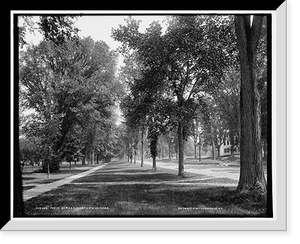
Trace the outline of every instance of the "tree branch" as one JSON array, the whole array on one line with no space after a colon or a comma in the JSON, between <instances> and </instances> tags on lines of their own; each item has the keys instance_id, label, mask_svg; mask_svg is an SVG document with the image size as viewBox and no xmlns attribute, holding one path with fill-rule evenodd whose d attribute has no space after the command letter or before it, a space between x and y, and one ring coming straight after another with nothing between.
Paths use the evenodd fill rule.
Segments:
<instances>
[{"instance_id":1,"label":"tree branch","mask_svg":"<svg viewBox=\"0 0 300 244\"><path fill-rule=\"evenodd\" d=\"M183 96L185 88L189 81L190 69L190 64L189 59L186 64L187 70L186 69L186 74L184 80L184 82L182 88L182 96Z\"/></svg>"},{"instance_id":2,"label":"tree branch","mask_svg":"<svg viewBox=\"0 0 300 244\"><path fill-rule=\"evenodd\" d=\"M235 28L239 50L244 50L242 51L246 52L247 42L246 27L245 29L246 25L245 20L247 23L247 17L246 19L244 15L235 15L235 19L234 20L235 24Z\"/></svg>"},{"instance_id":3,"label":"tree branch","mask_svg":"<svg viewBox=\"0 0 300 244\"><path fill-rule=\"evenodd\" d=\"M258 45L259 40L262 27L263 17L265 16L261 15L254 15L251 29L251 35L252 39L251 41L252 49L253 53L255 53Z\"/></svg>"},{"instance_id":4,"label":"tree branch","mask_svg":"<svg viewBox=\"0 0 300 244\"><path fill-rule=\"evenodd\" d=\"M200 79L201 78L197 78L194 84L193 83L193 87L192 87L188 97L187 100L188 101L193 93L196 87L196 85Z\"/></svg>"}]
</instances>

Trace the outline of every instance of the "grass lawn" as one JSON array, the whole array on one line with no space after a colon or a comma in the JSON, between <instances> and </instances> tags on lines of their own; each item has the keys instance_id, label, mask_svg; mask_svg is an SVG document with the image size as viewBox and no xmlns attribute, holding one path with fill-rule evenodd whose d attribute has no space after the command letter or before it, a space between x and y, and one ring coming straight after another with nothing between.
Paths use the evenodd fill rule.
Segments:
<instances>
[{"instance_id":1,"label":"grass lawn","mask_svg":"<svg viewBox=\"0 0 300 244\"><path fill-rule=\"evenodd\" d=\"M118 217L122 216L143 217L166 217L183 216L206 217L264 217L266 210L264 200L258 196L241 194L235 191L235 187L222 187L214 185L214 183L227 183L232 181L226 178L207 179L204 175L191 174L184 178L179 177L172 171L168 172L160 170L154 173L149 167L140 168L140 166L114 162L109 164L92 174L76 180L71 183L45 193L29 200L25 202L26 212L27 216L87 216L104 217L113 216ZM184 183L189 181L189 185ZM207 184L201 184L202 181Z\"/></svg>"},{"instance_id":2,"label":"grass lawn","mask_svg":"<svg viewBox=\"0 0 300 244\"><path fill-rule=\"evenodd\" d=\"M31 185L35 184L35 185L52 183L53 182L72 175L78 174L99 165L83 165L79 164L75 165L74 164L70 170L69 165L63 164L65 165L61 165L60 170L59 172L51 173L50 178L47 178L47 174L45 173L39 173L38 171L41 167L36 166L34 167L29 166L25 167L25 169L22 173L23 186L24 190L30 189L33 187L27 184Z\"/></svg>"}]
</instances>

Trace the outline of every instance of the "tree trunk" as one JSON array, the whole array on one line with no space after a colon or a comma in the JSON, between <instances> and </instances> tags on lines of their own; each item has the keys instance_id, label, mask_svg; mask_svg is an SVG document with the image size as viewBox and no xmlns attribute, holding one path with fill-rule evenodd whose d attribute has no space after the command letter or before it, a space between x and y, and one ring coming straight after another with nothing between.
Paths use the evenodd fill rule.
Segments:
<instances>
[{"instance_id":1,"label":"tree trunk","mask_svg":"<svg viewBox=\"0 0 300 244\"><path fill-rule=\"evenodd\" d=\"M169 138L168 143L168 149L169 159L171 159L171 141Z\"/></svg>"},{"instance_id":2,"label":"tree trunk","mask_svg":"<svg viewBox=\"0 0 300 244\"><path fill-rule=\"evenodd\" d=\"M220 158L221 157L220 150L221 145L217 145L218 158Z\"/></svg>"},{"instance_id":3,"label":"tree trunk","mask_svg":"<svg viewBox=\"0 0 300 244\"><path fill-rule=\"evenodd\" d=\"M94 165L94 149L93 147L90 153L90 159L91 165Z\"/></svg>"},{"instance_id":4,"label":"tree trunk","mask_svg":"<svg viewBox=\"0 0 300 244\"><path fill-rule=\"evenodd\" d=\"M128 163L132 164L133 162L133 147L131 144L131 148L129 150L129 154L130 162Z\"/></svg>"},{"instance_id":5,"label":"tree trunk","mask_svg":"<svg viewBox=\"0 0 300 244\"><path fill-rule=\"evenodd\" d=\"M50 155L49 157L50 151L50 147L48 147L48 157L46 158L48 158L47 162L48 160L47 165L47 178L50 178Z\"/></svg>"},{"instance_id":6,"label":"tree trunk","mask_svg":"<svg viewBox=\"0 0 300 244\"><path fill-rule=\"evenodd\" d=\"M133 161L135 166L136 164L136 157L137 151L135 147L133 151L134 151L133 154L134 152L133 156Z\"/></svg>"},{"instance_id":7,"label":"tree trunk","mask_svg":"<svg viewBox=\"0 0 300 244\"><path fill-rule=\"evenodd\" d=\"M50 163L48 160L47 167L47 177L49 180L50 176Z\"/></svg>"},{"instance_id":8,"label":"tree trunk","mask_svg":"<svg viewBox=\"0 0 300 244\"><path fill-rule=\"evenodd\" d=\"M143 140L144 136L143 130L142 129L141 136L141 167L143 167L144 161L144 145L142 144L144 144Z\"/></svg>"},{"instance_id":9,"label":"tree trunk","mask_svg":"<svg viewBox=\"0 0 300 244\"><path fill-rule=\"evenodd\" d=\"M178 174L179 176L183 176L184 174L184 144L183 131L184 127L182 122L179 122L178 129L178 150L179 154L178 169Z\"/></svg>"},{"instance_id":10,"label":"tree trunk","mask_svg":"<svg viewBox=\"0 0 300 244\"><path fill-rule=\"evenodd\" d=\"M125 163L126 161L126 145L127 144L123 143L123 157Z\"/></svg>"},{"instance_id":11,"label":"tree trunk","mask_svg":"<svg viewBox=\"0 0 300 244\"><path fill-rule=\"evenodd\" d=\"M197 159L197 145L198 144L194 143L194 158Z\"/></svg>"},{"instance_id":12,"label":"tree trunk","mask_svg":"<svg viewBox=\"0 0 300 244\"><path fill-rule=\"evenodd\" d=\"M199 133L199 162L201 162L201 155L202 147L202 143L201 138Z\"/></svg>"},{"instance_id":13,"label":"tree trunk","mask_svg":"<svg viewBox=\"0 0 300 244\"><path fill-rule=\"evenodd\" d=\"M215 147L213 139L212 141L212 152L213 160L216 160Z\"/></svg>"},{"instance_id":14,"label":"tree trunk","mask_svg":"<svg viewBox=\"0 0 300 244\"><path fill-rule=\"evenodd\" d=\"M153 171L157 171L156 162L156 156L152 156L153 165L152 168Z\"/></svg>"},{"instance_id":15,"label":"tree trunk","mask_svg":"<svg viewBox=\"0 0 300 244\"><path fill-rule=\"evenodd\" d=\"M255 189L264 194L266 193L266 182L262 165L261 144L261 130L260 119L261 115L260 104L260 100L255 71L255 62L256 52L263 20L263 16L258 15L254 15L252 25L250 23L250 15L237 15L235 18L235 27L238 43L240 60L241 80L240 103L241 130L240 153L240 175L238 187L238 191L246 191Z\"/></svg>"},{"instance_id":16,"label":"tree trunk","mask_svg":"<svg viewBox=\"0 0 300 244\"><path fill-rule=\"evenodd\" d=\"M157 170L156 165L156 158L158 153L157 152L158 150L157 149L158 135L155 133L151 133L151 135L149 139L150 139L150 154L153 160L153 165L152 169L155 171Z\"/></svg>"},{"instance_id":17,"label":"tree trunk","mask_svg":"<svg viewBox=\"0 0 300 244\"><path fill-rule=\"evenodd\" d=\"M85 156L85 162L88 166L90 163L90 154L87 152Z\"/></svg>"},{"instance_id":18,"label":"tree trunk","mask_svg":"<svg viewBox=\"0 0 300 244\"><path fill-rule=\"evenodd\" d=\"M86 156L84 154L82 161L82 165L85 165L86 163Z\"/></svg>"}]
</instances>

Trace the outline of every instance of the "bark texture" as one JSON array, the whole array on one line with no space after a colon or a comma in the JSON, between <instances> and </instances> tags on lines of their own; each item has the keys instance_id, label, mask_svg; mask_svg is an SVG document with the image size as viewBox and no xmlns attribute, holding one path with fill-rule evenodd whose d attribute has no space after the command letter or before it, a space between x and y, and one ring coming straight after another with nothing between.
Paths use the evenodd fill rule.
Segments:
<instances>
[{"instance_id":1,"label":"bark texture","mask_svg":"<svg viewBox=\"0 0 300 244\"><path fill-rule=\"evenodd\" d=\"M184 176L184 137L183 133L184 127L182 122L179 122L178 129L178 139L179 155L179 162L178 175L180 176Z\"/></svg>"},{"instance_id":2,"label":"bark texture","mask_svg":"<svg viewBox=\"0 0 300 244\"><path fill-rule=\"evenodd\" d=\"M141 136L141 167L143 167L144 161L144 134L142 129Z\"/></svg>"},{"instance_id":3,"label":"bark texture","mask_svg":"<svg viewBox=\"0 0 300 244\"><path fill-rule=\"evenodd\" d=\"M261 138L261 124L260 120L261 116L260 104L260 100L255 71L255 56L262 26L263 16L259 15L253 16L253 20L251 24L249 15L237 15L235 18L235 27L239 50L241 77L240 107L241 123L241 137L240 146L241 150L240 155L240 176L237 190L246 191L256 189L260 190L262 193L266 193L266 181L264 175L262 163Z\"/></svg>"},{"instance_id":4,"label":"bark texture","mask_svg":"<svg viewBox=\"0 0 300 244\"><path fill-rule=\"evenodd\" d=\"M202 145L201 136L199 133L199 162L201 162L201 157Z\"/></svg>"}]
</instances>

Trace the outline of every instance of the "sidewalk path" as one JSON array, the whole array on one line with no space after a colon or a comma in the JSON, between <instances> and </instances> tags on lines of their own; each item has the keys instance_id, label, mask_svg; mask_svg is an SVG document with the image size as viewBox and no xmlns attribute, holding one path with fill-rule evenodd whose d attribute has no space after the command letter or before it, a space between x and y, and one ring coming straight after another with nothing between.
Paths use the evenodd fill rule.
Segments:
<instances>
[{"instance_id":1,"label":"sidewalk path","mask_svg":"<svg viewBox=\"0 0 300 244\"><path fill-rule=\"evenodd\" d=\"M36 187L35 188L23 191L23 200L26 201L43 193L51 190L58 187L68 183L72 182L72 181L88 175L96 171L106 165L104 164L102 164L91 169L75 175L50 183L46 184L39 185Z\"/></svg>"},{"instance_id":2,"label":"sidewalk path","mask_svg":"<svg viewBox=\"0 0 300 244\"><path fill-rule=\"evenodd\" d=\"M188 163L184 165L184 171L188 173L194 173L198 174L205 175L208 177L217 178L227 178L229 179L238 181L239 179L240 173L240 169L239 165L237 166L230 165L228 166L222 166L214 164L210 165L210 166L203 164L199 163L195 164L190 164ZM157 167L164 169L162 168L179 171L178 170L178 164L173 162L161 162L157 161ZM150 160L144 160L144 164L148 165L148 166L152 167L152 161ZM267 180L267 172L265 167L265 176Z\"/></svg>"}]
</instances>

